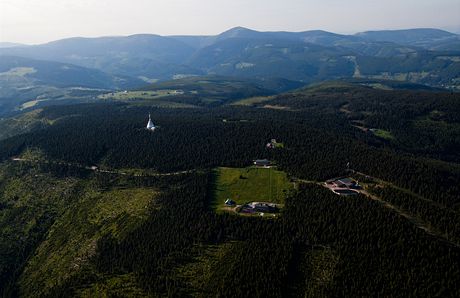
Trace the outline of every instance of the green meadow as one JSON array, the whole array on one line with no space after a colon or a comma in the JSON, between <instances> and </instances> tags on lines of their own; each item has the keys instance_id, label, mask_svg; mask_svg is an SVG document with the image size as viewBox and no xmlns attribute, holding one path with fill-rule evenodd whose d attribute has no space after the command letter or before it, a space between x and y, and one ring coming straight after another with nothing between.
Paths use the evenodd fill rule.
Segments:
<instances>
[{"instance_id":1,"label":"green meadow","mask_svg":"<svg viewBox=\"0 0 460 298\"><path fill-rule=\"evenodd\" d=\"M294 188L293 183L290 182L285 172L277 170L274 168L259 168L255 167L241 168L231 168L222 167L215 169L216 181L214 201L213 206L217 209L223 208L225 199L230 198L238 204L242 204L253 201L263 201L283 204L285 199Z\"/></svg>"}]
</instances>

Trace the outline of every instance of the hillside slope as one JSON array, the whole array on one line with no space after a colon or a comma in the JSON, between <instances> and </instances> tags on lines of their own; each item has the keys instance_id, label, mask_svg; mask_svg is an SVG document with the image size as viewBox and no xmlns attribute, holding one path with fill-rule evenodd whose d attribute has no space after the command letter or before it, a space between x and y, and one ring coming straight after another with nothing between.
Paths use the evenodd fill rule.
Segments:
<instances>
[{"instance_id":1,"label":"hillside slope","mask_svg":"<svg viewBox=\"0 0 460 298\"><path fill-rule=\"evenodd\" d=\"M96 69L92 69L65 63L50 61L37 60L20 57L10 56L2 56L0 60L0 114L4 114L13 110L21 108L21 104L28 102L35 102L47 100L65 98L68 94L70 98L71 96L78 97L77 93L94 92L99 92L102 90L109 90L126 89L146 84L142 80L120 75L116 75L108 74Z\"/></svg>"}]
</instances>

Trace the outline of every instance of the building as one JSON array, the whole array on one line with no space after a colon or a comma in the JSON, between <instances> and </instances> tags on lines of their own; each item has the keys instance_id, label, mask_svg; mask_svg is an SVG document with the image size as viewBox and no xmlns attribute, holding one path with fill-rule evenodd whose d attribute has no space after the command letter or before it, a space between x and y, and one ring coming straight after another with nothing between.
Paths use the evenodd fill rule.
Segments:
<instances>
[{"instance_id":1,"label":"building","mask_svg":"<svg viewBox=\"0 0 460 298\"><path fill-rule=\"evenodd\" d=\"M268 143L266 145L267 148L272 149L276 148L278 143L277 143L276 139L270 139L272 140Z\"/></svg>"},{"instance_id":2,"label":"building","mask_svg":"<svg viewBox=\"0 0 460 298\"><path fill-rule=\"evenodd\" d=\"M278 212L278 208L276 205L276 204L264 202L252 202L246 205L246 206L250 208L255 212L270 213L276 213Z\"/></svg>"},{"instance_id":3,"label":"building","mask_svg":"<svg viewBox=\"0 0 460 298\"><path fill-rule=\"evenodd\" d=\"M360 188L359 184L354 180L350 178L336 178L334 179L333 179L326 181L326 185L329 185L330 187L341 188Z\"/></svg>"},{"instance_id":4,"label":"building","mask_svg":"<svg viewBox=\"0 0 460 298\"><path fill-rule=\"evenodd\" d=\"M272 164L271 163L269 160L265 159L258 159L254 161L254 165L260 167L268 167Z\"/></svg>"},{"instance_id":5,"label":"building","mask_svg":"<svg viewBox=\"0 0 460 298\"><path fill-rule=\"evenodd\" d=\"M340 195L345 196L357 195L362 188L358 183L358 182L352 179L353 178L337 178L325 181L325 186L330 189L330 190L336 194Z\"/></svg>"},{"instance_id":6,"label":"building","mask_svg":"<svg viewBox=\"0 0 460 298\"><path fill-rule=\"evenodd\" d=\"M148 130L152 130L152 131L156 129L156 128L151 119L151 116L149 112L149 119L146 127Z\"/></svg>"},{"instance_id":7,"label":"building","mask_svg":"<svg viewBox=\"0 0 460 298\"><path fill-rule=\"evenodd\" d=\"M337 181L342 184L346 186L346 187L350 187L354 185L356 185L356 183L353 179L349 178L340 178L342 179L338 179Z\"/></svg>"},{"instance_id":8,"label":"building","mask_svg":"<svg viewBox=\"0 0 460 298\"><path fill-rule=\"evenodd\" d=\"M230 206L235 206L236 204L236 202L230 199L228 199L225 201L225 205Z\"/></svg>"},{"instance_id":9,"label":"building","mask_svg":"<svg viewBox=\"0 0 460 298\"><path fill-rule=\"evenodd\" d=\"M342 178L337 181L346 187L352 189L362 189L358 182L350 178Z\"/></svg>"}]
</instances>

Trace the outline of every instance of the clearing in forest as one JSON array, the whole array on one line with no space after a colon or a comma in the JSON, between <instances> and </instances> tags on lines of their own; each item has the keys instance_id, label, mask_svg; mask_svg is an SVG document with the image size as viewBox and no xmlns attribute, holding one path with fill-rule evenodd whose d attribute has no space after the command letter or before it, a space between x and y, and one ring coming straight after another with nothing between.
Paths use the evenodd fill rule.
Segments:
<instances>
[{"instance_id":1,"label":"clearing in forest","mask_svg":"<svg viewBox=\"0 0 460 298\"><path fill-rule=\"evenodd\" d=\"M238 205L243 205L250 202L266 202L280 204L284 204L285 199L294 189L293 183L290 182L285 172L277 170L273 167L267 168L252 167L242 168L232 168L220 167L215 170L216 179L214 193L214 201L212 205L218 211L230 209L224 204L227 199L234 201Z\"/></svg>"}]
</instances>

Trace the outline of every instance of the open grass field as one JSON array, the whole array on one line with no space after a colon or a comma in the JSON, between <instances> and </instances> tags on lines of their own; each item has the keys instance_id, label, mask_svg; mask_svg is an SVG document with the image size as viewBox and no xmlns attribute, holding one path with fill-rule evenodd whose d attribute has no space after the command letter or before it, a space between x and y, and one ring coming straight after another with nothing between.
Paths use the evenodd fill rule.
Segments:
<instances>
[{"instance_id":1,"label":"open grass field","mask_svg":"<svg viewBox=\"0 0 460 298\"><path fill-rule=\"evenodd\" d=\"M29 108L33 107L39 103L39 100L31 100L33 101L29 101L24 103L20 106L20 110L28 109Z\"/></svg>"},{"instance_id":2,"label":"open grass field","mask_svg":"<svg viewBox=\"0 0 460 298\"><path fill-rule=\"evenodd\" d=\"M186 103L176 102L171 99L178 95L182 95L184 91L178 90L171 90L167 90L145 91L131 91L115 92L98 95L98 99L107 100L112 100L129 102L133 102L138 105L145 105L157 107L162 108L196 108L196 106Z\"/></svg>"},{"instance_id":3,"label":"open grass field","mask_svg":"<svg viewBox=\"0 0 460 298\"><path fill-rule=\"evenodd\" d=\"M216 185L213 206L215 209L220 210L224 207L224 202L228 197L238 204L242 204L253 201L262 201L283 204L285 199L294 188L293 185L289 180L286 173L272 168L258 168L254 167L242 168L228 168L222 167L215 170L216 176Z\"/></svg>"},{"instance_id":4,"label":"open grass field","mask_svg":"<svg viewBox=\"0 0 460 298\"><path fill-rule=\"evenodd\" d=\"M126 100L152 99L163 97L174 96L179 94L183 94L183 92L179 90L171 90L166 90L144 91L129 91L115 92L103 94L98 96L99 99L105 99Z\"/></svg>"},{"instance_id":5,"label":"open grass field","mask_svg":"<svg viewBox=\"0 0 460 298\"><path fill-rule=\"evenodd\" d=\"M388 140L393 140L394 138L394 137L390 131L379 129L373 129L372 132L373 132L375 136Z\"/></svg>"},{"instance_id":6,"label":"open grass field","mask_svg":"<svg viewBox=\"0 0 460 298\"><path fill-rule=\"evenodd\" d=\"M37 70L35 68L31 67L15 67L6 72L2 72L1 71L0 76L24 76L28 74L32 74L37 72Z\"/></svg>"}]
</instances>

